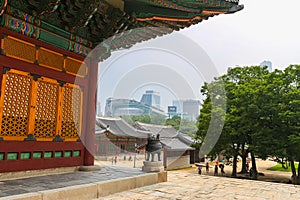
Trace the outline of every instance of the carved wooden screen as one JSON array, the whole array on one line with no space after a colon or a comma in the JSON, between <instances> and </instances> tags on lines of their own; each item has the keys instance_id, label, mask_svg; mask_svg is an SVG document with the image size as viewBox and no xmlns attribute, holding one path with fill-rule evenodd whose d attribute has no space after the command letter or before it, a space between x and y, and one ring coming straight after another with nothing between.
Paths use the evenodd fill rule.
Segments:
<instances>
[{"instance_id":1,"label":"carved wooden screen","mask_svg":"<svg viewBox=\"0 0 300 200\"><path fill-rule=\"evenodd\" d=\"M80 124L81 120L81 118L82 93L80 87L74 85L68 84L66 84L62 89L63 93L62 106L62 114L61 133L61 137L67 140L71 140L79 137L77 136L81 134L80 130L81 130Z\"/></svg>"},{"instance_id":2,"label":"carved wooden screen","mask_svg":"<svg viewBox=\"0 0 300 200\"><path fill-rule=\"evenodd\" d=\"M27 135L28 127L28 121L30 101L30 97L32 86L32 77L28 75L28 73L17 71L12 70L7 72L3 77L2 83L3 81L2 88L1 103L0 112L1 110L0 119L1 124L0 131L0 137L5 137L8 139L12 139L14 138L19 139Z\"/></svg>"},{"instance_id":3,"label":"carved wooden screen","mask_svg":"<svg viewBox=\"0 0 300 200\"><path fill-rule=\"evenodd\" d=\"M0 105L0 136L5 140L24 140L30 133L39 141L52 141L55 137L59 136L66 141L76 141L81 133L81 120L82 98L83 95L80 87L72 84L66 84L62 86L55 80L43 77L34 76L28 73L15 70L7 70L5 74L3 75Z\"/></svg>"},{"instance_id":4,"label":"carved wooden screen","mask_svg":"<svg viewBox=\"0 0 300 200\"><path fill-rule=\"evenodd\" d=\"M37 90L35 110L34 132L34 136L37 138L49 138L53 139L57 133L58 106L59 85L56 81L49 79L43 78L39 78L37 82Z\"/></svg>"}]
</instances>

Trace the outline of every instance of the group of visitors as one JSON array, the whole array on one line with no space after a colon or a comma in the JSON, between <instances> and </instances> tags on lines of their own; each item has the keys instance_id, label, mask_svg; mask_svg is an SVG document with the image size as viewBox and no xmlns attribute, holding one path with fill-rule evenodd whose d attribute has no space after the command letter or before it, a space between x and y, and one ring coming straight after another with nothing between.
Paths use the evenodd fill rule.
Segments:
<instances>
[{"instance_id":1,"label":"group of visitors","mask_svg":"<svg viewBox=\"0 0 300 200\"><path fill-rule=\"evenodd\" d=\"M129 155L128 161L132 161L132 157L133 156ZM126 155L124 155L124 161L126 161Z\"/></svg>"},{"instance_id":2,"label":"group of visitors","mask_svg":"<svg viewBox=\"0 0 300 200\"><path fill-rule=\"evenodd\" d=\"M218 173L220 167L222 177L225 173L224 169L225 167L225 159L224 161L223 159L221 164L219 164L219 161L216 161L214 169L214 176L218 176ZM210 173L209 172L209 168L210 168L209 162L206 162L205 164L206 174ZM202 165L198 165L198 174L201 175L202 173Z\"/></svg>"},{"instance_id":3,"label":"group of visitors","mask_svg":"<svg viewBox=\"0 0 300 200\"><path fill-rule=\"evenodd\" d=\"M123 157L124 162L125 161L128 160L129 161L133 161L133 159L140 160L136 157L133 158L132 154L131 156L130 154L128 158L125 154ZM111 159L111 161L112 165L117 164L118 158L117 156L113 156ZM122 162L122 159L121 160Z\"/></svg>"},{"instance_id":4,"label":"group of visitors","mask_svg":"<svg viewBox=\"0 0 300 200\"><path fill-rule=\"evenodd\" d=\"M113 157L112 158L112 164L115 164L116 166L117 162L117 156Z\"/></svg>"}]
</instances>

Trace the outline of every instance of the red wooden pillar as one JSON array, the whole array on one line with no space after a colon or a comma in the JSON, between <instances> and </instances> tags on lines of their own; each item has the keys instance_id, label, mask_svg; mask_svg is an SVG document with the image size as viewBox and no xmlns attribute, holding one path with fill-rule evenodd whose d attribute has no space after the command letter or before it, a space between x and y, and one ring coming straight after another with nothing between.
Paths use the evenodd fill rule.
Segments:
<instances>
[{"instance_id":1,"label":"red wooden pillar","mask_svg":"<svg viewBox=\"0 0 300 200\"><path fill-rule=\"evenodd\" d=\"M87 99L88 99L85 116L86 116L86 126L84 134L85 134L84 139L85 149L84 164L85 166L89 166L94 165L94 161L95 145L95 140L94 136L95 132L96 114L96 110L97 92L96 94L97 88L98 63L94 60L89 60L88 67L89 72L88 73L88 86L86 89L88 90L87 95L88 95Z\"/></svg>"},{"instance_id":2,"label":"red wooden pillar","mask_svg":"<svg viewBox=\"0 0 300 200\"><path fill-rule=\"evenodd\" d=\"M3 67L4 66L0 65L0 95L1 97L1 94L2 90L1 92L2 87L1 86L2 86L3 72ZM1 46L1 42L0 44Z\"/></svg>"},{"instance_id":3,"label":"red wooden pillar","mask_svg":"<svg viewBox=\"0 0 300 200\"><path fill-rule=\"evenodd\" d=\"M1 92L2 86L1 88L2 83L3 73L3 67L4 66L0 65L0 97L1 95L2 90ZM0 38L0 48L1 46L2 41ZM0 34L1 35L2 35L1 31Z\"/></svg>"}]
</instances>

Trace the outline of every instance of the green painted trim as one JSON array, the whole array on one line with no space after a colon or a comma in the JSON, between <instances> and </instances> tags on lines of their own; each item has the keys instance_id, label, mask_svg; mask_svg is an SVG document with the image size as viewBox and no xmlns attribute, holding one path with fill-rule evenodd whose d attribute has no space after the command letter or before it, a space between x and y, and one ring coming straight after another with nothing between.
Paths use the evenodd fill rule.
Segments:
<instances>
[{"instance_id":1,"label":"green painted trim","mask_svg":"<svg viewBox=\"0 0 300 200\"><path fill-rule=\"evenodd\" d=\"M68 50L69 45L69 41L68 40L63 38L64 37L59 37L59 36L47 31L43 30L40 31L40 35L39 39L44 42L48 43L54 46L64 49L64 50Z\"/></svg>"},{"instance_id":2,"label":"green painted trim","mask_svg":"<svg viewBox=\"0 0 300 200\"><path fill-rule=\"evenodd\" d=\"M8 29L29 37L34 38L62 49L68 51L84 56L87 56L91 50L89 47L93 46L91 42L77 36L75 36L68 32L64 30L54 26L46 22L39 20L34 20L35 18L31 16L26 14L28 17L28 19L24 19L19 16L12 16L13 13L6 13L0 17L0 26L4 27ZM18 11L17 9L10 7L9 11Z\"/></svg>"},{"instance_id":3,"label":"green painted trim","mask_svg":"<svg viewBox=\"0 0 300 200\"><path fill-rule=\"evenodd\" d=\"M35 159L41 159L42 157L42 152L34 152L32 158Z\"/></svg>"},{"instance_id":4,"label":"green painted trim","mask_svg":"<svg viewBox=\"0 0 300 200\"><path fill-rule=\"evenodd\" d=\"M44 152L44 158L52 158L53 152L51 151L46 151L48 152Z\"/></svg>"},{"instance_id":5,"label":"green painted trim","mask_svg":"<svg viewBox=\"0 0 300 200\"><path fill-rule=\"evenodd\" d=\"M80 157L81 153L81 151L80 150L76 150L74 151L73 152L73 157Z\"/></svg>"},{"instance_id":6,"label":"green painted trim","mask_svg":"<svg viewBox=\"0 0 300 200\"><path fill-rule=\"evenodd\" d=\"M61 158L63 154L62 151L57 151L54 153L54 157L57 158Z\"/></svg>"},{"instance_id":7,"label":"green painted trim","mask_svg":"<svg viewBox=\"0 0 300 200\"><path fill-rule=\"evenodd\" d=\"M71 157L72 153L72 151L65 151L64 153L64 157Z\"/></svg>"},{"instance_id":8,"label":"green painted trim","mask_svg":"<svg viewBox=\"0 0 300 200\"><path fill-rule=\"evenodd\" d=\"M11 153L7 153L7 160L17 160L18 158L18 153L14 152L9 152Z\"/></svg>"},{"instance_id":9,"label":"green painted trim","mask_svg":"<svg viewBox=\"0 0 300 200\"><path fill-rule=\"evenodd\" d=\"M30 152L21 152L20 157L21 161L22 160L30 159Z\"/></svg>"},{"instance_id":10,"label":"green painted trim","mask_svg":"<svg viewBox=\"0 0 300 200\"><path fill-rule=\"evenodd\" d=\"M4 160L4 153L0 153L0 160Z\"/></svg>"},{"instance_id":11,"label":"green painted trim","mask_svg":"<svg viewBox=\"0 0 300 200\"><path fill-rule=\"evenodd\" d=\"M42 28L49 31L56 33L61 36L66 38L70 38L71 34L68 32L64 30L54 26L44 21L41 21L41 26L40 24L41 28Z\"/></svg>"}]
</instances>

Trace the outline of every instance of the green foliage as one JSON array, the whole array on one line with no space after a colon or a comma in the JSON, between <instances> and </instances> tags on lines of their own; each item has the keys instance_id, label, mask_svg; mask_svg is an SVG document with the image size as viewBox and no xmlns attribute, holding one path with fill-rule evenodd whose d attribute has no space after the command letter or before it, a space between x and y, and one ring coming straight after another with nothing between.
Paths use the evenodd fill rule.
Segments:
<instances>
[{"instance_id":1,"label":"green foliage","mask_svg":"<svg viewBox=\"0 0 300 200\"><path fill-rule=\"evenodd\" d=\"M175 116L170 119L166 119L165 117L156 115L151 115L133 116L126 115L121 117L128 123L131 125L133 125L136 121L148 124L163 125L169 125L173 126L176 130L178 130L183 133L187 134L191 136L194 136L197 130L196 122L193 122L186 119L181 119L181 117L177 116Z\"/></svg>"},{"instance_id":2,"label":"green foliage","mask_svg":"<svg viewBox=\"0 0 300 200\"><path fill-rule=\"evenodd\" d=\"M179 116L174 116L170 119L168 119L166 120L164 125L170 125L177 130L179 130L181 121L181 117Z\"/></svg>"},{"instance_id":3,"label":"green foliage","mask_svg":"<svg viewBox=\"0 0 300 200\"><path fill-rule=\"evenodd\" d=\"M272 167L267 169L267 170L276 171L291 172L292 171L290 166L286 169L287 168L283 168L281 164L278 164ZM298 164L295 164L295 167L298 168Z\"/></svg>"},{"instance_id":4,"label":"green foliage","mask_svg":"<svg viewBox=\"0 0 300 200\"><path fill-rule=\"evenodd\" d=\"M177 130L183 133L187 134L191 136L194 136L197 130L197 128L196 123L189 120L183 118L183 119L179 116L174 116L171 118L166 120L164 124L165 125L170 125L174 127Z\"/></svg>"},{"instance_id":5,"label":"green foliage","mask_svg":"<svg viewBox=\"0 0 300 200\"><path fill-rule=\"evenodd\" d=\"M276 70L270 73L264 68L258 66L248 67L238 67L228 70L227 74L217 78L211 83L206 83L202 88L201 92L206 96L200 114L196 138L202 141L201 146L205 145L206 136L212 126L213 119L217 116L216 113L222 113L222 109L226 109L225 121L223 129L217 143L210 152L211 157L219 153L227 155L244 155L249 152L258 157L265 159L268 157L275 157L281 159L287 159L291 161L300 161L300 86L299 82L300 72L300 66L296 65L287 67L284 71ZM219 93L219 89L215 84L223 80L223 85L226 91L226 107L215 107L212 98ZM252 165L256 168L254 159ZM222 120L218 122L222 125ZM215 130L217 126L213 126Z\"/></svg>"},{"instance_id":6,"label":"green foliage","mask_svg":"<svg viewBox=\"0 0 300 200\"><path fill-rule=\"evenodd\" d=\"M126 116L122 116L122 120L123 119L128 123L132 125L137 121L140 122L148 124L164 125L162 124L164 124L166 120L164 116L152 115L148 115L134 116L124 115Z\"/></svg>"}]
</instances>

